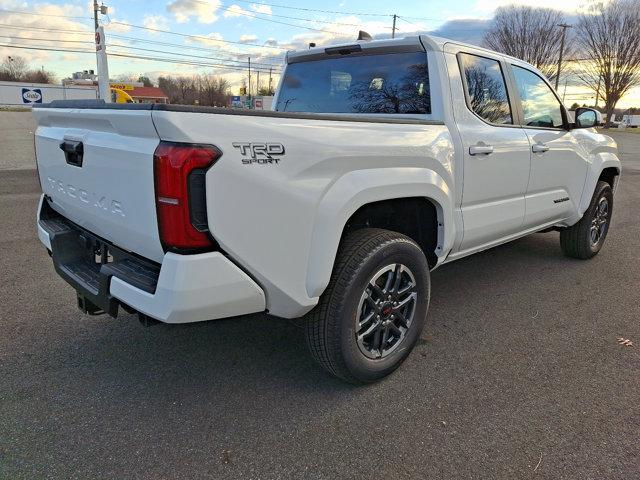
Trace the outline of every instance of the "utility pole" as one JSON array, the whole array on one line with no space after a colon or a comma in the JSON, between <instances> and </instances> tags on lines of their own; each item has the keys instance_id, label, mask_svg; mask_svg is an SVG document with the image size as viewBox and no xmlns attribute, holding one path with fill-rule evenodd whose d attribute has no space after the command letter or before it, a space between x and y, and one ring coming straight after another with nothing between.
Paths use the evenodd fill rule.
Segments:
<instances>
[{"instance_id":1,"label":"utility pole","mask_svg":"<svg viewBox=\"0 0 640 480\"><path fill-rule=\"evenodd\" d=\"M93 2L94 18L94 31L98 29L98 13L99 7L97 1L98 0L94 0Z\"/></svg>"},{"instance_id":2,"label":"utility pole","mask_svg":"<svg viewBox=\"0 0 640 480\"><path fill-rule=\"evenodd\" d=\"M557 71L555 82L555 90L558 91L559 80L561 72L563 56L564 51L565 41L566 29L572 26L565 23L557 25L562 28L561 43L558 62Z\"/></svg>"},{"instance_id":3,"label":"utility pole","mask_svg":"<svg viewBox=\"0 0 640 480\"><path fill-rule=\"evenodd\" d=\"M248 97L251 98L251 66L250 55L248 58Z\"/></svg>"},{"instance_id":4,"label":"utility pole","mask_svg":"<svg viewBox=\"0 0 640 480\"><path fill-rule=\"evenodd\" d=\"M601 80L602 78L600 74L598 77L598 82L596 91L595 106L597 108L600 95Z\"/></svg>"},{"instance_id":5,"label":"utility pole","mask_svg":"<svg viewBox=\"0 0 640 480\"><path fill-rule=\"evenodd\" d=\"M256 91L256 95L260 95L260 83L259 85L260 77L260 72L261 71L257 70L257 78Z\"/></svg>"},{"instance_id":6,"label":"utility pole","mask_svg":"<svg viewBox=\"0 0 640 480\"><path fill-rule=\"evenodd\" d=\"M393 38L395 38L396 24L397 15L395 13L393 16L392 37Z\"/></svg>"},{"instance_id":7,"label":"utility pole","mask_svg":"<svg viewBox=\"0 0 640 480\"><path fill-rule=\"evenodd\" d=\"M269 89L269 95L271 95L272 89L272 67L270 67L269 72L269 83L268 85Z\"/></svg>"}]
</instances>

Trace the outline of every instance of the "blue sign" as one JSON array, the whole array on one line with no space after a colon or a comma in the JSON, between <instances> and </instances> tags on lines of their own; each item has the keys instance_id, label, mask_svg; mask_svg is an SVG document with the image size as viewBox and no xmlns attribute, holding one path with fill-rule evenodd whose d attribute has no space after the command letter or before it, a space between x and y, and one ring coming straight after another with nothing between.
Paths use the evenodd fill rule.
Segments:
<instances>
[{"instance_id":1,"label":"blue sign","mask_svg":"<svg viewBox=\"0 0 640 480\"><path fill-rule=\"evenodd\" d=\"M43 103L43 98L42 94L41 89L22 88L22 95L23 103Z\"/></svg>"}]
</instances>

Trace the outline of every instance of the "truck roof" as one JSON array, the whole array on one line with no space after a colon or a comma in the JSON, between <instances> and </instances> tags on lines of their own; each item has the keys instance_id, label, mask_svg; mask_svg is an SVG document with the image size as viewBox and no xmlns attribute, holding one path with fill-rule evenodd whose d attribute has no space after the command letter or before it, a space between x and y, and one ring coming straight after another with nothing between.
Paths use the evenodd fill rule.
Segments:
<instances>
[{"instance_id":1,"label":"truck roof","mask_svg":"<svg viewBox=\"0 0 640 480\"><path fill-rule=\"evenodd\" d=\"M490 53L497 53L511 60L521 63L526 63L519 59L506 55L502 53L489 50L476 45L469 44L455 40L427 34L421 34L402 38L362 41L356 41L348 43L340 43L319 47L314 47L307 50L299 50L287 52L286 59L287 63L294 63L311 59L316 56L324 56L327 54L326 50L353 47L357 45L364 51L371 50L371 53L391 53L417 51L427 50L428 51L443 51L446 44L451 43L467 47L474 50Z\"/></svg>"}]
</instances>

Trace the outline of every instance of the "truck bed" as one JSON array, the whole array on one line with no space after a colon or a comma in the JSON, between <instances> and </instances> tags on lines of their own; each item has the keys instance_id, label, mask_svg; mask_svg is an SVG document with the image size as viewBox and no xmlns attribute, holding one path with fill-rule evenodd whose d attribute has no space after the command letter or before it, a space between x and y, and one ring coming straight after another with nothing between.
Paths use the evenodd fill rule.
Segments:
<instances>
[{"instance_id":1,"label":"truck bed","mask_svg":"<svg viewBox=\"0 0 640 480\"><path fill-rule=\"evenodd\" d=\"M250 110L213 107L166 104L161 103L137 104L127 103L123 104L107 103L102 100L58 100L46 104L38 105L38 109L56 108L61 109L91 109L161 111L197 113L206 113L222 115L281 118L342 121L372 123L445 125L442 121L415 118L415 115L336 114L288 112L261 110Z\"/></svg>"}]
</instances>

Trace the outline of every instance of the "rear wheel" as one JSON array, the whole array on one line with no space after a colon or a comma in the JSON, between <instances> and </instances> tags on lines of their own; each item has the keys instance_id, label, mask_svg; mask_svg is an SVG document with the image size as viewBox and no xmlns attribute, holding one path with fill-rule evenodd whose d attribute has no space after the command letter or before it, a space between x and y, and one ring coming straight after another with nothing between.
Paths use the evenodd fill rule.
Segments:
<instances>
[{"instance_id":1,"label":"rear wheel","mask_svg":"<svg viewBox=\"0 0 640 480\"><path fill-rule=\"evenodd\" d=\"M610 184L599 180L590 204L582 219L574 225L561 231L560 236L561 247L565 255L575 258L586 259L593 257L601 250L607 235L613 211L613 194Z\"/></svg>"},{"instance_id":2,"label":"rear wheel","mask_svg":"<svg viewBox=\"0 0 640 480\"><path fill-rule=\"evenodd\" d=\"M430 290L429 269L425 255L417 244L406 236L390 231L375 229L362 229L348 234L340 247L330 282L315 309L308 314L306 321L307 343L314 358L329 372L352 383L366 383L375 381L387 375L397 368L409 354L419 337L423 327L428 307Z\"/></svg>"}]
</instances>

